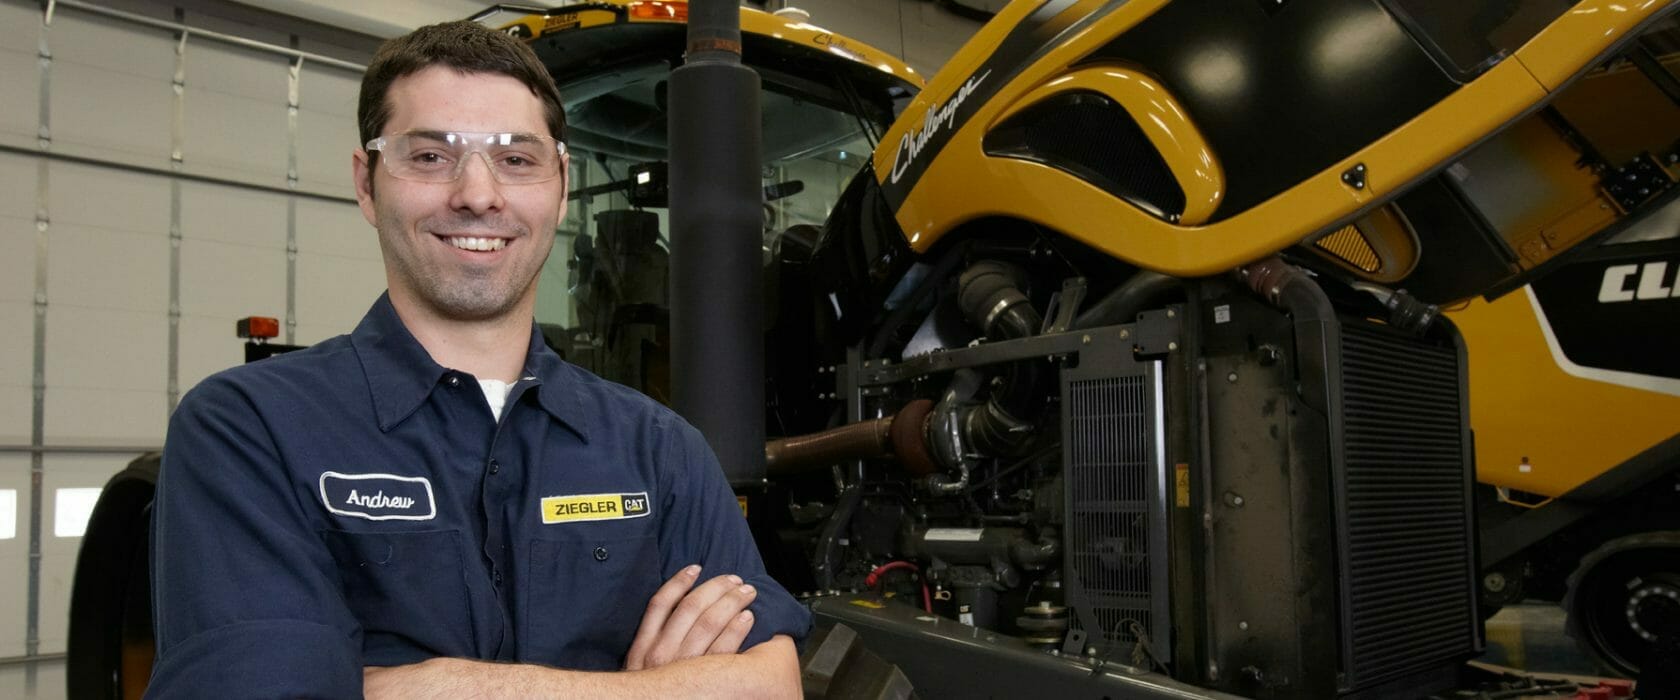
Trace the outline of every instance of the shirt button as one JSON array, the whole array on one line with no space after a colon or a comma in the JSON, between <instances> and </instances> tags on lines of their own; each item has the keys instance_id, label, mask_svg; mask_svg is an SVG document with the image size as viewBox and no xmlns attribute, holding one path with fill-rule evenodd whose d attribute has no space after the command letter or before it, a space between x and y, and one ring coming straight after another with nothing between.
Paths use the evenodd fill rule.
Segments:
<instances>
[{"instance_id":1,"label":"shirt button","mask_svg":"<svg viewBox=\"0 0 1680 700\"><path fill-rule=\"evenodd\" d=\"M593 552L593 555L596 561L606 561L609 556L608 550L604 547L596 547Z\"/></svg>"},{"instance_id":2,"label":"shirt button","mask_svg":"<svg viewBox=\"0 0 1680 700\"><path fill-rule=\"evenodd\" d=\"M458 377L453 375L448 378L448 382L450 386L455 387L459 385L460 381Z\"/></svg>"},{"instance_id":3,"label":"shirt button","mask_svg":"<svg viewBox=\"0 0 1680 700\"><path fill-rule=\"evenodd\" d=\"M499 464L497 460L491 459L488 466L489 468L489 473L493 475L499 473Z\"/></svg>"},{"instance_id":4,"label":"shirt button","mask_svg":"<svg viewBox=\"0 0 1680 700\"><path fill-rule=\"evenodd\" d=\"M498 568L493 571L493 578L496 584L500 585L502 582L502 575Z\"/></svg>"}]
</instances>

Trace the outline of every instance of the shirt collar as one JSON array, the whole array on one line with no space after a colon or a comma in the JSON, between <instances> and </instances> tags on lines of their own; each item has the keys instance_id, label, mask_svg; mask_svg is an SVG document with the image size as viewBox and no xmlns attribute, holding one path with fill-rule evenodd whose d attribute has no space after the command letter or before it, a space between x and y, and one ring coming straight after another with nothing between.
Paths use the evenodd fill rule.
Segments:
<instances>
[{"instance_id":1,"label":"shirt collar","mask_svg":"<svg viewBox=\"0 0 1680 700\"><path fill-rule=\"evenodd\" d=\"M388 432L413 414L450 371L436 362L404 326L386 293L381 295L351 334L350 339L364 372L380 429ZM543 342L540 332L533 322L524 370L519 383L533 385L523 391L536 391L538 405L587 442L587 415L578 394L576 369L567 364Z\"/></svg>"},{"instance_id":2,"label":"shirt collar","mask_svg":"<svg viewBox=\"0 0 1680 700\"><path fill-rule=\"evenodd\" d=\"M583 379L582 370L565 362L544 340L539 328L533 323L526 358L525 368L520 378L521 382L533 382L537 385L526 391L536 391L538 404L555 418L572 430L586 444L589 440L589 413L585 411L579 387Z\"/></svg>"}]
</instances>

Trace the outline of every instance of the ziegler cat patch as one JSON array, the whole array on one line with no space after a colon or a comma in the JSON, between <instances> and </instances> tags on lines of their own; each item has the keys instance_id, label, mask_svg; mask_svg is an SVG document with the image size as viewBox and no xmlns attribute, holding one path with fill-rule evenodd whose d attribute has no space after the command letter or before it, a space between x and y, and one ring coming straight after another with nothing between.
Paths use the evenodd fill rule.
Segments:
<instances>
[{"instance_id":1,"label":"ziegler cat patch","mask_svg":"<svg viewBox=\"0 0 1680 700\"><path fill-rule=\"evenodd\" d=\"M617 494L596 494L546 497L541 499L542 523L549 524L644 517L652 511L646 492Z\"/></svg>"}]
</instances>

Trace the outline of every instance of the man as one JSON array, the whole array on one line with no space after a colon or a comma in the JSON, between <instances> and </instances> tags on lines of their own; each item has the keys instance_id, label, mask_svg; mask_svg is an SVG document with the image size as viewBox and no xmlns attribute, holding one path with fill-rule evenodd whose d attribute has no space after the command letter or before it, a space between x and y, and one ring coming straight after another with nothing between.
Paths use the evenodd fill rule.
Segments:
<instances>
[{"instance_id":1,"label":"man","mask_svg":"<svg viewBox=\"0 0 1680 700\"><path fill-rule=\"evenodd\" d=\"M172 418L154 513L155 622L159 654L149 695L160 697L587 697L676 695L787 696L800 692L795 642L809 631L809 615L765 573L714 457L695 429L647 398L566 364L544 346L532 323L537 279L565 209L564 122L555 85L529 48L510 37L464 22L426 27L383 46L364 78L358 116L365 147L352 157L358 203L381 240L389 288L354 331L302 351L216 374L190 392Z\"/></svg>"}]
</instances>

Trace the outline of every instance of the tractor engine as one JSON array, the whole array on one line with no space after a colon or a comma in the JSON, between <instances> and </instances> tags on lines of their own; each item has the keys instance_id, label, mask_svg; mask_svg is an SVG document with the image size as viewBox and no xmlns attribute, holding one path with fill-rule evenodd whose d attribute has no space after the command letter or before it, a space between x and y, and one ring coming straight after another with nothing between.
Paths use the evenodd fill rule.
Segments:
<instances>
[{"instance_id":1,"label":"tractor engine","mask_svg":"<svg viewBox=\"0 0 1680 700\"><path fill-rule=\"evenodd\" d=\"M838 225L881 235L785 240L774 251L783 282L772 340L770 405L769 486L757 526L775 531L768 562L781 580L808 591L820 620L842 621L894 660L929 658L927 637L982 634L1003 650L1120 669L1119 676L1155 671L1179 682L1257 697L1327 697L1359 693L1416 695L1452 685L1456 666L1480 650L1463 345L1451 324L1403 293L1347 287L1275 257L1221 276L1185 280L1142 270L1046 232L1002 220L973 224L957 242L911 263L896 233L870 207L873 178L865 172L836 208Z\"/></svg>"}]
</instances>

